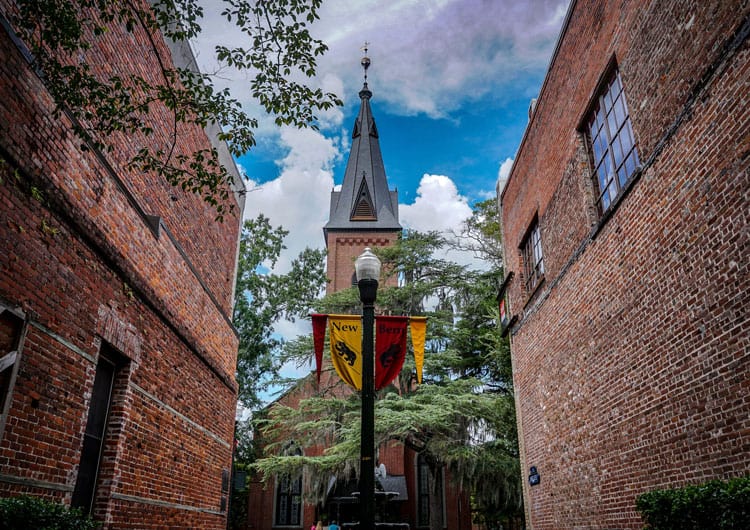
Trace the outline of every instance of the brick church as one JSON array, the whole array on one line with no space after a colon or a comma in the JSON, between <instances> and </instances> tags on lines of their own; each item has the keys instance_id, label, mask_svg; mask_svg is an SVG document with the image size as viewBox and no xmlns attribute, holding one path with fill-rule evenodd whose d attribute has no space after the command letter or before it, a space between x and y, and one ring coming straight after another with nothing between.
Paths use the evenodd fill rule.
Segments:
<instances>
[{"instance_id":1,"label":"brick church","mask_svg":"<svg viewBox=\"0 0 750 530\"><path fill-rule=\"evenodd\" d=\"M241 180L235 169L237 187L228 199L236 208L217 223L216 210L197 195L170 185L161 175L129 169L127 163L143 142L157 142L176 135L174 157L216 147L230 171L235 168L226 146L216 140L218 129L185 124L176 131L169 110L152 105L153 137L111 135L112 152L89 145L85 151L73 130L75 118L64 109L58 114L42 73L32 63L32 54L13 29L14 2L0 0L0 413L0 498L28 494L79 507L110 528L162 529L167 528L225 529L237 393L235 372L238 337L231 321L237 249L244 197ZM158 32L136 27L131 33L115 26L86 51L94 72L102 75L139 73L154 83L161 83L162 65L195 67L189 47L168 41Z\"/></svg>"},{"instance_id":2,"label":"brick church","mask_svg":"<svg viewBox=\"0 0 750 530\"><path fill-rule=\"evenodd\" d=\"M379 142L379 135L370 104L372 94L366 82L359 94L361 103L352 133L352 145L340 191L332 191L329 221L324 227L327 251L328 294L356 285L354 260L367 247L376 248L394 244L403 229L399 223L397 191L389 189ZM265 484L255 483L250 486L248 528L263 530L285 527L308 529L320 519L326 523L335 520L342 526L359 520L359 506L356 495L357 480L342 481L332 477L325 501L317 506L302 502L299 495L305 476L294 481L269 479ZM383 509L381 521L407 523L410 528L427 528L430 520L427 466L416 452L395 441L380 446L377 451L379 462L376 487L392 494ZM445 529L456 530L472 528L468 495L462 493L445 477L442 489L443 520ZM321 393L321 389L336 392L351 392L332 370L323 370L319 386L313 374L305 378L277 401L283 405L296 408L301 399ZM304 453L311 456L323 454L323 446L305 448ZM370 59L364 58L365 75Z\"/></svg>"},{"instance_id":3,"label":"brick church","mask_svg":"<svg viewBox=\"0 0 750 530\"><path fill-rule=\"evenodd\" d=\"M510 328L527 526L533 530L571 528L643 528L634 500L643 492L750 474L750 48L750 3L743 1L644 0L634 1L572 0L541 92L530 110L530 120L500 199L506 265L514 274L504 295L509 303Z\"/></svg>"}]
</instances>

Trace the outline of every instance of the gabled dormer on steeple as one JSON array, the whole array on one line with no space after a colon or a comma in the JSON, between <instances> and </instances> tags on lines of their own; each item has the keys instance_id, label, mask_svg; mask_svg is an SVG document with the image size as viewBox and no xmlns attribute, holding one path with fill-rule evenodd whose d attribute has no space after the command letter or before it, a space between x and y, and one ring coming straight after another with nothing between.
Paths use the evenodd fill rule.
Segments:
<instances>
[{"instance_id":1,"label":"gabled dormer on steeple","mask_svg":"<svg viewBox=\"0 0 750 530\"><path fill-rule=\"evenodd\" d=\"M366 178L363 178L361 182L360 189L355 200L354 208L351 214L350 219L353 221L376 221L377 219L372 199L367 184Z\"/></svg>"}]
</instances>

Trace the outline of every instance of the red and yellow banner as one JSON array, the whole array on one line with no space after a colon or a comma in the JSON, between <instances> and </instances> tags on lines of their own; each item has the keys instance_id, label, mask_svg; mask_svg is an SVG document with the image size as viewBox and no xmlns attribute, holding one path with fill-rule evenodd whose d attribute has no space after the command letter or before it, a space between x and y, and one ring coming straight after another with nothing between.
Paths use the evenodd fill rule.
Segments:
<instances>
[{"instance_id":1,"label":"red and yellow banner","mask_svg":"<svg viewBox=\"0 0 750 530\"><path fill-rule=\"evenodd\" d=\"M362 332L361 315L328 315L332 361L335 369L343 381L358 390L362 388L362 360L361 356Z\"/></svg>"},{"instance_id":2,"label":"red and yellow banner","mask_svg":"<svg viewBox=\"0 0 750 530\"><path fill-rule=\"evenodd\" d=\"M400 372L404 362L407 346L407 324L410 317L402 316L376 316L375 321L376 334L375 343L375 389L379 390L391 383Z\"/></svg>"},{"instance_id":3,"label":"red and yellow banner","mask_svg":"<svg viewBox=\"0 0 750 530\"><path fill-rule=\"evenodd\" d=\"M313 331L314 349L316 368L317 382L320 383L322 360L325 336L325 331L328 314L311 314Z\"/></svg>"},{"instance_id":4,"label":"red and yellow banner","mask_svg":"<svg viewBox=\"0 0 750 530\"><path fill-rule=\"evenodd\" d=\"M411 317L410 322L412 342L412 346L414 354L418 384L421 384L422 380L422 373L424 358L424 353L426 330L426 317Z\"/></svg>"}]
</instances>

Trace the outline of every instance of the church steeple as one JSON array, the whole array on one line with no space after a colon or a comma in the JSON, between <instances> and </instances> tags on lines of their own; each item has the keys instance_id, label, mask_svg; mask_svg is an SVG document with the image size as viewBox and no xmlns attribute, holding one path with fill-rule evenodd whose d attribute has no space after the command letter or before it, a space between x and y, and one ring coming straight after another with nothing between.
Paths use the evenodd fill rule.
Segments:
<instances>
[{"instance_id":1,"label":"church steeple","mask_svg":"<svg viewBox=\"0 0 750 530\"><path fill-rule=\"evenodd\" d=\"M329 231L400 231L401 227L398 221L398 202L397 191L389 190L379 143L378 131L371 111L370 102L372 95L367 83L367 72L370 62L365 44L365 56L361 62L364 69L364 83L359 95L361 102L360 109L353 128L351 149L341 189L331 193L330 216L324 230L327 239Z\"/></svg>"}]
</instances>

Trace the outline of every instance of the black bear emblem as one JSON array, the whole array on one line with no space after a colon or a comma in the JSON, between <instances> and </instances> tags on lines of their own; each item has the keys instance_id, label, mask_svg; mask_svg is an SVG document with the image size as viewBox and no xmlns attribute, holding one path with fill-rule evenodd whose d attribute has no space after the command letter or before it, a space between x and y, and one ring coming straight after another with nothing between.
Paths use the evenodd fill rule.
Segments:
<instances>
[{"instance_id":1,"label":"black bear emblem","mask_svg":"<svg viewBox=\"0 0 750 530\"><path fill-rule=\"evenodd\" d=\"M345 342L339 341L334 346L336 351L339 356L343 357L346 362L353 367L356 360L357 354L347 346Z\"/></svg>"},{"instance_id":2,"label":"black bear emblem","mask_svg":"<svg viewBox=\"0 0 750 530\"><path fill-rule=\"evenodd\" d=\"M389 368L391 364L395 362L398 357L400 353L400 346L397 344L391 344L380 356L380 364L385 368Z\"/></svg>"}]
</instances>

